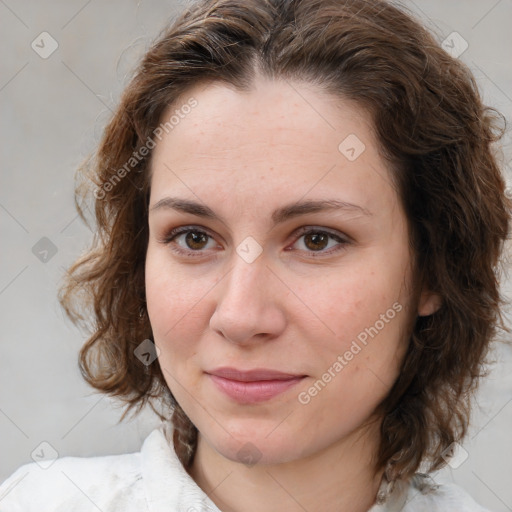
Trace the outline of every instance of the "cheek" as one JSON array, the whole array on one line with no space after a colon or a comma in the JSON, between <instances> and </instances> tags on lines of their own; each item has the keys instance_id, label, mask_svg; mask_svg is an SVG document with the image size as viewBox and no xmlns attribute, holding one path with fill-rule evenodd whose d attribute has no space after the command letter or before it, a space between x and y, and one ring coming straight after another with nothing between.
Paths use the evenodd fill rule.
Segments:
<instances>
[{"instance_id":1,"label":"cheek","mask_svg":"<svg viewBox=\"0 0 512 512\"><path fill-rule=\"evenodd\" d=\"M149 247L146 259L146 292L147 308L154 336L154 340L161 352L161 359L166 362L172 360L171 353L183 357L189 357L196 349L194 340L199 341L204 330L205 314L205 295L215 284L214 280L196 276L193 278L171 264L164 251L154 250Z\"/></svg>"},{"instance_id":2,"label":"cheek","mask_svg":"<svg viewBox=\"0 0 512 512\"><path fill-rule=\"evenodd\" d=\"M348 342L373 325L377 322L379 330L383 330L381 316L392 307L395 302L402 302L406 299L401 296L400 284L404 278L403 274L394 275L390 272L383 272L365 265L364 268L350 268L350 271L341 270L334 273L328 278L317 280L308 280L308 286L301 288L300 297L304 297L304 303L311 308L308 315L309 321L314 314L316 321L324 326L325 332L330 332L330 338L336 337L336 344ZM384 320L391 320L385 324L388 332L388 325L397 324L395 311L391 310ZM303 324L307 318L303 317Z\"/></svg>"},{"instance_id":3,"label":"cheek","mask_svg":"<svg viewBox=\"0 0 512 512\"><path fill-rule=\"evenodd\" d=\"M402 292L402 284L406 278L402 270L405 266L390 267L372 266L368 260L364 265L352 267L350 272L339 272L328 281L316 282L309 292L311 309L315 312L315 321L311 323L312 315L295 320L302 326L302 331L309 344L306 360L311 361L316 378L325 377L331 387L360 399L372 389L378 394L381 387L384 391L395 381L407 344L408 311L406 307L409 299Z\"/></svg>"},{"instance_id":4,"label":"cheek","mask_svg":"<svg viewBox=\"0 0 512 512\"><path fill-rule=\"evenodd\" d=\"M200 279L191 280L169 264L169 258L148 251L146 263L146 293L147 309L152 329L154 343L159 350L158 363L169 388L177 401L184 406L189 403L190 395L200 396L200 371L195 357L198 352L199 344L204 332L204 313L201 309L205 302L202 298L212 286Z\"/></svg>"},{"instance_id":5,"label":"cheek","mask_svg":"<svg viewBox=\"0 0 512 512\"><path fill-rule=\"evenodd\" d=\"M399 295L399 285L390 286L390 276L371 272L362 275L339 280L329 288L323 308L317 310L324 315L325 322L335 333L328 336L317 336L313 328L303 321L303 334L310 344L303 360L310 361L311 377L299 391L297 409L308 418L311 433L328 426L331 432L350 431L366 419L389 392L398 375L399 370L407 344L402 332L407 322L406 311Z\"/></svg>"}]
</instances>

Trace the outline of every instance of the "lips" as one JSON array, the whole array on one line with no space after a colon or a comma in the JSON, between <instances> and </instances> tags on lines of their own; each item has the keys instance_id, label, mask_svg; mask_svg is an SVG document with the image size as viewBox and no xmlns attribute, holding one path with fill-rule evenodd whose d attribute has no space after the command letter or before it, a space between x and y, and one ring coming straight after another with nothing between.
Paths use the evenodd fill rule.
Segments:
<instances>
[{"instance_id":1,"label":"lips","mask_svg":"<svg viewBox=\"0 0 512 512\"><path fill-rule=\"evenodd\" d=\"M252 404L269 400L282 393L299 383L307 376L303 375L284 373L279 371L261 368L248 370L241 370L233 368L224 367L218 368L207 373L216 388L233 400L241 404Z\"/></svg>"},{"instance_id":2,"label":"lips","mask_svg":"<svg viewBox=\"0 0 512 512\"><path fill-rule=\"evenodd\" d=\"M260 368L248 370L244 371L229 367L221 367L223 368L218 368L207 373L227 379L243 382L265 381L272 380L287 380L305 376L304 375L284 373L279 371Z\"/></svg>"}]
</instances>

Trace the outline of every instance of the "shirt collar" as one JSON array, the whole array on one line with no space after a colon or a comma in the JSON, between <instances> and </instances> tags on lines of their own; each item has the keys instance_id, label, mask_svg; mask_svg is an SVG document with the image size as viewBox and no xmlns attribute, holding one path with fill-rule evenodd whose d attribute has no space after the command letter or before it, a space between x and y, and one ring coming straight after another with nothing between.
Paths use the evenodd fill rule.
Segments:
<instances>
[{"instance_id":1,"label":"shirt collar","mask_svg":"<svg viewBox=\"0 0 512 512\"><path fill-rule=\"evenodd\" d=\"M150 512L167 512L174 510L181 512L221 512L213 502L186 471L175 452L172 440L172 427L168 424L163 424L158 428L153 430L143 443L141 453L143 484L148 506ZM392 487L384 477L379 488L377 503L372 506L368 512L398 512L402 510L407 501L409 482L399 481Z\"/></svg>"},{"instance_id":2,"label":"shirt collar","mask_svg":"<svg viewBox=\"0 0 512 512\"><path fill-rule=\"evenodd\" d=\"M154 430L145 440L141 450L141 457L143 484L148 506L150 512L168 512L174 510L181 512L193 511L198 512L221 512L186 471L176 454L168 431L163 424L160 428Z\"/></svg>"}]
</instances>

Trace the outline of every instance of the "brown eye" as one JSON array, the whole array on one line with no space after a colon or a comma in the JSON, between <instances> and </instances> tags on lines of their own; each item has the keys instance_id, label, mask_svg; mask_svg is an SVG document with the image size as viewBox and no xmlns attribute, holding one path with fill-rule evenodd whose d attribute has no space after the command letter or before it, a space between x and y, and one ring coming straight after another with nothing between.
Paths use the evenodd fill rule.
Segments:
<instances>
[{"instance_id":1,"label":"brown eye","mask_svg":"<svg viewBox=\"0 0 512 512\"><path fill-rule=\"evenodd\" d=\"M322 233L311 233L304 236L304 240L305 244L309 249L314 250L320 250L324 249L328 245L329 235Z\"/></svg>"},{"instance_id":2,"label":"brown eye","mask_svg":"<svg viewBox=\"0 0 512 512\"><path fill-rule=\"evenodd\" d=\"M209 236L205 233L193 231L189 231L185 237L185 242L188 248L195 250L199 250L204 249L204 247L208 241Z\"/></svg>"},{"instance_id":3,"label":"brown eye","mask_svg":"<svg viewBox=\"0 0 512 512\"><path fill-rule=\"evenodd\" d=\"M171 249L178 253L194 256L201 256L206 251L215 247L216 246L214 238L206 232L196 228L190 227L180 227L173 230L161 241L172 248Z\"/></svg>"},{"instance_id":4,"label":"brown eye","mask_svg":"<svg viewBox=\"0 0 512 512\"><path fill-rule=\"evenodd\" d=\"M319 257L325 255L327 256L345 248L350 242L348 240L337 234L322 230L323 229L312 229L304 226L298 233L299 236L294 245L298 245L297 249L312 256Z\"/></svg>"}]
</instances>

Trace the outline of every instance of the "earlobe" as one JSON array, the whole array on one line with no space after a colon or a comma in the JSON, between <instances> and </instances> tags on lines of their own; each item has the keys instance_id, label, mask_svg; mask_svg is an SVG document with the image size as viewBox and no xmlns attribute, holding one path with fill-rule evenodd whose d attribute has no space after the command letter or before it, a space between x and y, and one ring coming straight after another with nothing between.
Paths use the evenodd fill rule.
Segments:
<instances>
[{"instance_id":1,"label":"earlobe","mask_svg":"<svg viewBox=\"0 0 512 512\"><path fill-rule=\"evenodd\" d=\"M442 303L442 297L438 294L433 292L427 291L422 291L418 305L418 316L427 316L431 315L437 311L441 307Z\"/></svg>"}]
</instances>

